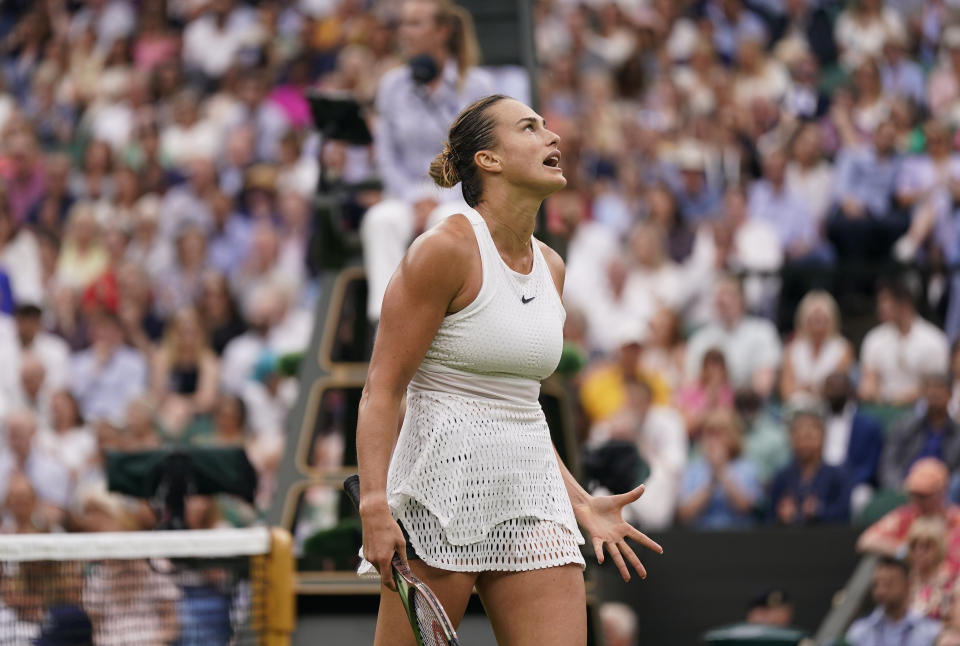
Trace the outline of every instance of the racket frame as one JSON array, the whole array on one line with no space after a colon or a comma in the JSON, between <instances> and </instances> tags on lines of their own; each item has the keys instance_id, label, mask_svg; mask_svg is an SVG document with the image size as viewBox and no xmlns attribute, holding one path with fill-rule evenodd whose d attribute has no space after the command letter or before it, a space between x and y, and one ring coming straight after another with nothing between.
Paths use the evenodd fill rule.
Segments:
<instances>
[{"instance_id":1,"label":"racket frame","mask_svg":"<svg viewBox=\"0 0 960 646\"><path fill-rule=\"evenodd\" d=\"M461 646L453 625L433 591L411 571L408 565L395 553L392 559L392 576L415 637L418 646L426 646L418 623L414 606L410 599L419 594L419 602L425 604L435 616L443 632L443 637L447 642L448 646ZM344 480L343 487L345 492L355 506L359 511L359 479L358 475L353 475Z\"/></svg>"}]
</instances>

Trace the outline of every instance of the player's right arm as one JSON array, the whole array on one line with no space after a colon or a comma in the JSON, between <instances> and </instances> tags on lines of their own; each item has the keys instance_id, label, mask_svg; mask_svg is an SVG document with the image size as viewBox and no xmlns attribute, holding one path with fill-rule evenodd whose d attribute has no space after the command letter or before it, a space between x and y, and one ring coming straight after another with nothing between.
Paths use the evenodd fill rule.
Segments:
<instances>
[{"instance_id":1,"label":"player's right arm","mask_svg":"<svg viewBox=\"0 0 960 646\"><path fill-rule=\"evenodd\" d=\"M453 216L418 238L411 246L387 287L382 308L380 324L360 404L356 434L361 493L360 506L365 558L378 568L385 584L394 590L390 564L395 551L405 558L405 540L387 505L386 484L387 469L398 429L401 403L408 384L423 358L445 316L469 303L478 289L479 255L470 223L462 216Z\"/></svg>"}]
</instances>

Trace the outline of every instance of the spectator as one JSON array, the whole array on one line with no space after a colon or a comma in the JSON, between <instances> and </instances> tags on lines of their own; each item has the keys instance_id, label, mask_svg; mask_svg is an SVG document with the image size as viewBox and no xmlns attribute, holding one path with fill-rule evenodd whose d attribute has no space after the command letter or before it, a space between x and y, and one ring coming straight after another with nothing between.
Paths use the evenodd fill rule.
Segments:
<instances>
[{"instance_id":1,"label":"spectator","mask_svg":"<svg viewBox=\"0 0 960 646\"><path fill-rule=\"evenodd\" d=\"M846 147L840 150L835 161L834 174L833 210L826 220L827 234L840 259L858 258L881 259L888 257L894 242L907 231L909 224L908 216L893 208L893 189L898 178L902 161L896 150L896 126L885 120L879 124L873 132L871 145L855 147Z\"/></svg>"},{"instance_id":2,"label":"spectator","mask_svg":"<svg viewBox=\"0 0 960 646\"><path fill-rule=\"evenodd\" d=\"M246 330L246 325L238 311L238 307L229 289L226 276L214 270L209 270L203 274L201 282L201 293L197 303L197 308L209 338L211 347L217 356L221 356L231 340L243 334Z\"/></svg>"},{"instance_id":3,"label":"spectator","mask_svg":"<svg viewBox=\"0 0 960 646\"><path fill-rule=\"evenodd\" d=\"M735 409L743 420L746 430L744 446L744 456L753 466L761 483L767 487L775 474L788 464L791 458L791 446L788 430L781 417L780 412L773 407L765 404L757 395L751 392L741 392L735 394Z\"/></svg>"},{"instance_id":4,"label":"spectator","mask_svg":"<svg viewBox=\"0 0 960 646\"><path fill-rule=\"evenodd\" d=\"M850 519L850 481L846 472L841 468L828 465L823 462L824 438L825 428L823 419L817 412L801 411L794 414L790 426L793 455L791 463L776 475L771 486L769 517L773 522L788 525L844 522Z\"/></svg>"},{"instance_id":5,"label":"spectator","mask_svg":"<svg viewBox=\"0 0 960 646\"><path fill-rule=\"evenodd\" d=\"M43 310L38 305L27 302L20 302L15 311L16 335L19 354L30 352L39 359L45 369L47 385L54 388L62 387L67 381L66 371L69 361L69 348L63 339L44 330L42 319ZM17 356L8 354L11 368L16 370Z\"/></svg>"},{"instance_id":6,"label":"spectator","mask_svg":"<svg viewBox=\"0 0 960 646\"><path fill-rule=\"evenodd\" d=\"M902 262L909 262L915 258L918 250L926 241L936 222L938 201L951 199L956 185L960 178L960 157L952 151L950 127L936 119L926 122L923 130L926 143L926 153L912 156L906 159L897 179L895 195L897 205L911 214L910 225L905 235L898 240L893 250L896 258Z\"/></svg>"},{"instance_id":7,"label":"spectator","mask_svg":"<svg viewBox=\"0 0 960 646\"><path fill-rule=\"evenodd\" d=\"M115 314L105 311L95 317L92 328L92 343L89 348L74 355L71 364L71 391L79 403L83 417L89 419L121 419L128 402L146 389L148 368L144 357L137 351L123 344L123 331L121 323Z\"/></svg>"},{"instance_id":8,"label":"spectator","mask_svg":"<svg viewBox=\"0 0 960 646\"><path fill-rule=\"evenodd\" d=\"M162 344L153 357L151 388L153 397L158 403L158 419L164 430L178 437L196 416L208 413L213 409L220 380L218 359L208 345L205 331L196 311L186 307L178 312L167 330Z\"/></svg>"},{"instance_id":9,"label":"spectator","mask_svg":"<svg viewBox=\"0 0 960 646\"><path fill-rule=\"evenodd\" d=\"M771 311L770 302L776 295L776 285L771 287L769 279L764 279L762 275L778 272L783 265L784 255L775 229L767 220L748 217L746 196L742 186L730 186L724 196L723 219L699 230L696 237L692 254L687 263L687 280L693 284L688 324L698 326L711 320L714 310L712 299L719 275L727 270L747 273L743 287L748 309Z\"/></svg>"},{"instance_id":10,"label":"spectator","mask_svg":"<svg viewBox=\"0 0 960 646\"><path fill-rule=\"evenodd\" d=\"M823 151L821 128L818 124L809 123L802 126L793 137L790 147L790 159L785 171L785 186L788 194L800 195L811 204L811 214L817 227L821 228L829 209L835 175L832 165L824 158Z\"/></svg>"},{"instance_id":11,"label":"spectator","mask_svg":"<svg viewBox=\"0 0 960 646\"><path fill-rule=\"evenodd\" d=\"M652 317L649 327L649 336L641 358L642 368L645 373L660 375L673 393L682 385L686 346L680 330L680 318L677 312L668 308L660 308Z\"/></svg>"},{"instance_id":12,"label":"spectator","mask_svg":"<svg viewBox=\"0 0 960 646\"><path fill-rule=\"evenodd\" d=\"M823 397L827 407L823 456L824 464L845 468L850 479L852 507L856 512L865 506L878 482L878 473L884 439L883 426L874 418L860 410L853 397L854 391L849 377L842 373L834 373L826 378L823 389Z\"/></svg>"},{"instance_id":13,"label":"spectator","mask_svg":"<svg viewBox=\"0 0 960 646\"><path fill-rule=\"evenodd\" d=\"M922 518L913 523L908 536L908 561L910 568L910 584L911 594L910 609L917 614L935 620L944 620L949 612L958 571L946 562L946 529L941 519L931 518Z\"/></svg>"},{"instance_id":14,"label":"spectator","mask_svg":"<svg viewBox=\"0 0 960 646\"><path fill-rule=\"evenodd\" d=\"M904 488L910 496L909 502L893 510L865 530L858 540L857 547L859 551L891 556L899 553L906 543L912 525L919 518L941 518L947 527L947 559L953 565L960 565L960 507L949 503L946 497L949 474L943 463L934 458L922 458L911 467L904 484Z\"/></svg>"},{"instance_id":15,"label":"spectator","mask_svg":"<svg viewBox=\"0 0 960 646\"><path fill-rule=\"evenodd\" d=\"M441 217L432 213L442 198L458 205L447 209L445 216L460 208L460 197L451 192L443 196L429 185L426 174L431 161L440 151L451 122L466 105L492 92L492 81L476 68L477 46L469 13L446 0L406 0L402 3L399 36L408 64L385 74L380 81L376 101L377 121L374 138L378 170L384 184L385 200L366 212L361 226L365 267L369 283L367 315L373 322L379 319L381 303L388 279L398 265L410 240L426 229L432 218Z\"/></svg>"},{"instance_id":16,"label":"spectator","mask_svg":"<svg viewBox=\"0 0 960 646\"><path fill-rule=\"evenodd\" d=\"M18 302L42 302L44 295L40 250L36 237L30 229L17 223L10 209L9 200L0 196L0 261L9 281L9 288L12 292L12 297ZM4 311L9 313L12 308L8 306Z\"/></svg>"},{"instance_id":17,"label":"spectator","mask_svg":"<svg viewBox=\"0 0 960 646\"><path fill-rule=\"evenodd\" d=\"M895 643L901 646L933 646L941 628L940 623L923 617L910 609L909 579L907 565L902 561L886 556L875 567L873 577L872 598L877 607L869 616L859 619L850 627L845 638L853 646L883 646L884 644Z\"/></svg>"},{"instance_id":18,"label":"spectator","mask_svg":"<svg viewBox=\"0 0 960 646\"><path fill-rule=\"evenodd\" d=\"M61 389L52 393L50 401L50 426L39 430L37 440L39 448L65 466L74 477L79 476L93 458L97 450L97 441L92 431L85 424L80 412L77 402L69 390Z\"/></svg>"},{"instance_id":19,"label":"spectator","mask_svg":"<svg viewBox=\"0 0 960 646\"><path fill-rule=\"evenodd\" d=\"M743 435L741 423L732 409L716 409L706 416L703 426L700 454L691 461L685 471L677 514L680 521L704 529L728 529L748 526L754 523L753 512L761 497L762 491L751 463L742 457Z\"/></svg>"},{"instance_id":20,"label":"spectator","mask_svg":"<svg viewBox=\"0 0 960 646\"><path fill-rule=\"evenodd\" d=\"M879 0L855 0L837 18L835 25L835 38L840 51L840 61L845 68L851 69L864 60L878 57L889 34L905 34L905 28L899 14L894 8L885 5Z\"/></svg>"},{"instance_id":21,"label":"spectator","mask_svg":"<svg viewBox=\"0 0 960 646\"><path fill-rule=\"evenodd\" d=\"M946 373L949 347L945 334L927 321L917 315L912 294L906 285L899 281L881 286L877 292L878 315L888 307L891 319L881 323L870 331L864 339L861 350L861 363L862 375L859 390L860 399L900 405L911 405L920 395L921 378L927 374Z\"/></svg>"},{"instance_id":22,"label":"spectator","mask_svg":"<svg viewBox=\"0 0 960 646\"><path fill-rule=\"evenodd\" d=\"M69 473L64 465L42 452L36 439L36 420L31 412L24 410L19 410L11 413L5 418L6 446L0 448L0 499L6 499L12 475L16 473L23 473L29 480L43 506L42 513L52 523L59 523L70 503L71 487Z\"/></svg>"},{"instance_id":23,"label":"spectator","mask_svg":"<svg viewBox=\"0 0 960 646\"><path fill-rule=\"evenodd\" d=\"M674 399L674 404L684 417L688 434L693 438L699 435L704 418L717 408L732 408L734 401L734 395L730 385L724 355L718 348L712 348L703 355L703 362L698 382L694 385L690 385L680 390Z\"/></svg>"},{"instance_id":24,"label":"spectator","mask_svg":"<svg viewBox=\"0 0 960 646\"><path fill-rule=\"evenodd\" d=\"M101 229L97 222L93 204L88 202L78 202L70 210L63 246L57 265L56 278L59 285L82 290L95 281L108 268L108 257L100 239Z\"/></svg>"},{"instance_id":25,"label":"spectator","mask_svg":"<svg viewBox=\"0 0 960 646\"><path fill-rule=\"evenodd\" d=\"M785 347L783 367L780 382L780 396L786 402L796 395L819 396L828 375L848 372L853 365L854 357L851 345L840 333L839 309L835 300L826 292L817 290L807 293L797 308L794 339Z\"/></svg>"},{"instance_id":26,"label":"spectator","mask_svg":"<svg viewBox=\"0 0 960 646\"><path fill-rule=\"evenodd\" d=\"M764 172L763 179L758 180L750 187L748 203L748 213L750 218L767 220L777 231L781 245L787 258L794 261L811 261L822 262L832 260L832 253L819 238L816 217L809 204L801 195L792 191L786 182L786 155L780 150L769 152L765 157L763 164Z\"/></svg>"},{"instance_id":27,"label":"spectator","mask_svg":"<svg viewBox=\"0 0 960 646\"><path fill-rule=\"evenodd\" d=\"M591 428L590 439L591 444L601 444L609 440L628 440L635 444L640 455L649 465L650 475L645 482L647 492L653 492L643 504L635 503L626 509L628 521L648 529L659 529L668 526L673 518L687 454L687 439L682 419L676 411L668 407L654 404L652 391L646 382L631 380L625 382L626 400L622 409L610 418Z\"/></svg>"},{"instance_id":28,"label":"spectator","mask_svg":"<svg viewBox=\"0 0 960 646\"><path fill-rule=\"evenodd\" d=\"M949 377L942 375L930 375L923 379L921 406L917 407L921 412L910 415L894 427L888 435L880 469L880 477L882 485L889 488L899 488L912 465L922 458L932 457L945 463L948 469L960 468L960 426L949 416L948 407L951 392Z\"/></svg>"},{"instance_id":29,"label":"spectator","mask_svg":"<svg viewBox=\"0 0 960 646\"><path fill-rule=\"evenodd\" d=\"M926 91L923 67L906 56L909 50L909 36L903 32L892 31L887 34L883 46L883 57L881 65L882 82L884 91L891 95L897 95L908 99L917 105L924 105L926 101Z\"/></svg>"},{"instance_id":30,"label":"spectator","mask_svg":"<svg viewBox=\"0 0 960 646\"><path fill-rule=\"evenodd\" d=\"M683 279L679 267L666 258L666 243L658 227L649 223L639 223L631 230L628 242L630 254L630 265L624 289L629 300L634 303L630 308L631 312L643 316L644 323L650 320L658 309L665 306L678 309L684 305Z\"/></svg>"},{"instance_id":31,"label":"spectator","mask_svg":"<svg viewBox=\"0 0 960 646\"><path fill-rule=\"evenodd\" d=\"M709 348L718 347L723 351L733 388L751 390L764 399L772 392L781 355L781 348L779 338L772 324L765 320L746 315L741 283L733 276L725 276L717 284L715 290L715 320L695 333L688 344L685 373L690 381L698 379L703 356Z\"/></svg>"},{"instance_id":32,"label":"spectator","mask_svg":"<svg viewBox=\"0 0 960 646\"><path fill-rule=\"evenodd\" d=\"M42 533L50 531L49 521L44 515L40 513L36 493L28 477L20 473L12 473L7 487L6 498L3 505L0 509L0 534L23 534Z\"/></svg>"}]
</instances>

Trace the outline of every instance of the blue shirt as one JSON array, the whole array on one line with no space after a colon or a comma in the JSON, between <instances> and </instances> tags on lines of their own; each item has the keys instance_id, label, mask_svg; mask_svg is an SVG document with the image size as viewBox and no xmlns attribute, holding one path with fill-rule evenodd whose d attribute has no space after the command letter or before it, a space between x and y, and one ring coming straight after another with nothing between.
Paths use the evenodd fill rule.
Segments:
<instances>
[{"instance_id":1,"label":"blue shirt","mask_svg":"<svg viewBox=\"0 0 960 646\"><path fill-rule=\"evenodd\" d=\"M710 485L712 478L712 467L702 456L698 456L688 464L684 474L680 498L681 505L686 502L705 486L712 486L711 498L699 517L692 522L693 526L703 529L729 529L753 525L753 517L749 512L743 513L736 510L722 486L718 484ZM733 480L743 492L755 500L759 500L761 489L753 464L743 458L738 458L730 463L728 471Z\"/></svg>"},{"instance_id":2,"label":"blue shirt","mask_svg":"<svg viewBox=\"0 0 960 646\"><path fill-rule=\"evenodd\" d=\"M864 205L871 215L876 218L882 218L890 212L891 199L902 162L900 155L891 155L887 157L878 157L875 150L871 147L841 150L837 157L834 190L834 200L838 205L846 199L853 199Z\"/></svg>"},{"instance_id":3,"label":"blue shirt","mask_svg":"<svg viewBox=\"0 0 960 646\"><path fill-rule=\"evenodd\" d=\"M208 265L228 275L239 269L246 258L250 248L252 236L252 226L249 219L238 214L232 214L226 222L223 230L211 232L207 245L207 259Z\"/></svg>"},{"instance_id":4,"label":"blue shirt","mask_svg":"<svg viewBox=\"0 0 960 646\"><path fill-rule=\"evenodd\" d=\"M892 621L886 617L882 608L877 608L869 615L854 622L844 638L853 646L933 646L941 628L940 622L923 617L913 612L909 612L899 621Z\"/></svg>"},{"instance_id":5,"label":"blue shirt","mask_svg":"<svg viewBox=\"0 0 960 646\"><path fill-rule=\"evenodd\" d=\"M922 448L915 458L914 462L925 457L935 457L943 462L943 441L945 433L949 427L945 427L935 428L928 424L924 424L922 428L924 439L924 443Z\"/></svg>"},{"instance_id":6,"label":"blue shirt","mask_svg":"<svg viewBox=\"0 0 960 646\"><path fill-rule=\"evenodd\" d=\"M768 180L758 180L751 185L748 198L748 214L750 218L764 220L774 227L784 248L797 243L815 245L818 240L818 230L814 215L808 203L801 196L783 186L778 190Z\"/></svg>"},{"instance_id":7,"label":"blue shirt","mask_svg":"<svg viewBox=\"0 0 960 646\"><path fill-rule=\"evenodd\" d=\"M849 476L843 468L822 464L812 479L804 480L799 466L794 460L776 475L771 486L769 516L772 521L779 522L777 511L778 504L785 497L792 497L799 511L805 500L812 496L818 501L818 512L814 518L806 518L799 512L793 524L803 524L809 522L845 522L849 520L849 502L851 489Z\"/></svg>"},{"instance_id":8,"label":"blue shirt","mask_svg":"<svg viewBox=\"0 0 960 646\"><path fill-rule=\"evenodd\" d=\"M926 91L923 71L920 65L912 61L904 59L893 65L882 65L881 74L883 88L886 93L899 95L913 100L917 105L922 106L926 104Z\"/></svg>"},{"instance_id":9,"label":"blue shirt","mask_svg":"<svg viewBox=\"0 0 960 646\"><path fill-rule=\"evenodd\" d=\"M387 195L411 201L418 199L426 186L430 186L428 175L429 167L435 156L440 153L448 135L450 125L463 108L478 99L493 93L493 80L484 72L476 68L470 69L461 84L455 61L449 60L441 72L442 79L433 90L414 81L410 67L405 65L387 72L380 81L376 98L377 121L374 136L375 155L379 173Z\"/></svg>"},{"instance_id":10,"label":"blue shirt","mask_svg":"<svg viewBox=\"0 0 960 646\"><path fill-rule=\"evenodd\" d=\"M70 388L77 400L84 417L90 420L106 419L112 421L124 419L128 403L135 397L143 393L147 386L147 363L139 352L126 346L122 346L116 349L104 365L100 366L92 348L76 354L71 363Z\"/></svg>"}]
</instances>

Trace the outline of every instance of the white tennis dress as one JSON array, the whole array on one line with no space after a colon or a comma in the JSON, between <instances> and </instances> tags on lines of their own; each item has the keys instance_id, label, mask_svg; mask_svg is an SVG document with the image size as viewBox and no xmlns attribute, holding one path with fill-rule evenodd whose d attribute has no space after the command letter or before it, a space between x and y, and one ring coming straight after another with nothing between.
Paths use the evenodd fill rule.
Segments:
<instances>
[{"instance_id":1,"label":"white tennis dress","mask_svg":"<svg viewBox=\"0 0 960 646\"><path fill-rule=\"evenodd\" d=\"M464 213L473 225L482 260L482 284L476 299L461 311L446 316L408 389L405 419L389 467L387 486L389 507L407 531L418 556L429 565L450 571L529 570L572 563L585 564L578 546L583 543L553 450L549 429L538 401L541 380L553 373L560 359L565 311L538 243L533 242L534 260L531 274L516 273L503 262L481 215L470 208ZM358 572L368 574L372 566L364 560Z\"/></svg>"}]
</instances>

